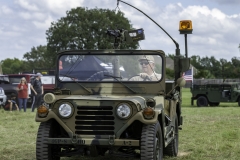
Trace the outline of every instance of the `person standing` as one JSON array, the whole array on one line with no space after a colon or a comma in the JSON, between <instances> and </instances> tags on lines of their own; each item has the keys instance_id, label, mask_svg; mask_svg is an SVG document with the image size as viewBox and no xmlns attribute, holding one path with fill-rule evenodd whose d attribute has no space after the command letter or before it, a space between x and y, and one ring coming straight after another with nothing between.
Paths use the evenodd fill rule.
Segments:
<instances>
[{"instance_id":1,"label":"person standing","mask_svg":"<svg viewBox=\"0 0 240 160\"><path fill-rule=\"evenodd\" d=\"M30 79L30 87L29 85L30 89L30 96L32 104L31 105L31 109L32 109L35 102L35 95L34 97L35 94L32 89L31 85L34 83L35 79L35 75L32 75Z\"/></svg>"},{"instance_id":2,"label":"person standing","mask_svg":"<svg viewBox=\"0 0 240 160\"><path fill-rule=\"evenodd\" d=\"M32 106L32 112L34 112L35 108L38 108L41 104L42 98L43 92L44 94L43 86L41 80L42 74L40 73L38 73L34 76L36 77L34 81L31 82L31 89L33 93L33 98L34 100Z\"/></svg>"},{"instance_id":3,"label":"person standing","mask_svg":"<svg viewBox=\"0 0 240 160\"><path fill-rule=\"evenodd\" d=\"M21 111L23 105L24 111L25 112L26 112L27 106L27 100L29 96L28 91L28 85L25 78L23 77L22 77L20 82L17 87L18 93L18 94L19 110Z\"/></svg>"}]
</instances>

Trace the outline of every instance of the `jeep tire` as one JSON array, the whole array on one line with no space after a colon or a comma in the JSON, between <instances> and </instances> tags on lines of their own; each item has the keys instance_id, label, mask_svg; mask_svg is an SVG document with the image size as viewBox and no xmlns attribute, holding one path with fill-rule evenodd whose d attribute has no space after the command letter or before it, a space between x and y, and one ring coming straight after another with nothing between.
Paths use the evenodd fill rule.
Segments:
<instances>
[{"instance_id":1,"label":"jeep tire","mask_svg":"<svg viewBox=\"0 0 240 160\"><path fill-rule=\"evenodd\" d=\"M141 137L141 144L140 149L141 160L162 160L163 158L163 142L161 126L160 125L158 121L156 124L147 125L143 125Z\"/></svg>"},{"instance_id":2,"label":"jeep tire","mask_svg":"<svg viewBox=\"0 0 240 160\"><path fill-rule=\"evenodd\" d=\"M47 138L51 137L55 134L54 133L55 130L53 126L53 122L54 121L50 120L46 122L42 122L39 127L37 136L36 147L36 159L39 160L60 160L60 157L57 156L56 153L60 152L61 149L56 145L47 144Z\"/></svg>"},{"instance_id":3,"label":"jeep tire","mask_svg":"<svg viewBox=\"0 0 240 160\"><path fill-rule=\"evenodd\" d=\"M178 143L179 137L178 130L179 132L178 125L178 118L177 113L175 117L174 132L174 138L164 150L164 154L168 155L166 156L176 157L178 153Z\"/></svg>"},{"instance_id":4,"label":"jeep tire","mask_svg":"<svg viewBox=\"0 0 240 160\"><path fill-rule=\"evenodd\" d=\"M208 106L208 100L205 98L207 97L201 96L199 98L198 96L197 102L197 106L200 107L204 106Z\"/></svg>"}]
</instances>

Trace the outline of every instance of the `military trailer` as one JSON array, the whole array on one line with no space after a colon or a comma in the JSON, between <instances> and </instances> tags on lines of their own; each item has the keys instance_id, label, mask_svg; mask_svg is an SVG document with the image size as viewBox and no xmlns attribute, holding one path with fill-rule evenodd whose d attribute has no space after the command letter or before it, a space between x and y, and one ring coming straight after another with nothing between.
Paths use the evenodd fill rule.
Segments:
<instances>
[{"instance_id":1,"label":"military trailer","mask_svg":"<svg viewBox=\"0 0 240 160\"><path fill-rule=\"evenodd\" d=\"M178 152L178 148L179 130L182 126L183 120L181 113L181 89L186 83L182 77L182 73L189 69L190 60L187 56L187 51L185 57L181 56L178 43L165 31L173 41L176 46L176 54L174 58L174 66L175 76L173 81L166 81L166 56L163 50L122 50L118 49L94 50L77 50L65 51L58 53L56 64L55 87L53 93L48 93L44 95L44 103L38 107L35 120L40 123L37 136L36 145L36 160L58 160L62 157L69 157L77 155L94 156L109 154L114 156L127 157L140 157L141 160L162 160L164 155L173 156L177 156ZM108 30L107 33L115 38L114 46L117 47L117 43L134 41L144 39L144 29L130 31L122 30ZM180 22L179 29L181 34L185 34L185 43L187 35L192 32L192 23L188 19ZM143 71L144 66L148 66L152 73L151 75L146 75Z\"/></svg>"},{"instance_id":2,"label":"military trailer","mask_svg":"<svg viewBox=\"0 0 240 160\"><path fill-rule=\"evenodd\" d=\"M191 100L191 105L194 105L194 100L198 101L196 103L198 107L207 106L219 106L220 102L231 102L235 103L237 102L240 107L240 83L238 82L224 82L226 83L217 84L213 84L197 85L193 85L193 87L191 87L191 91L192 95Z\"/></svg>"}]
</instances>

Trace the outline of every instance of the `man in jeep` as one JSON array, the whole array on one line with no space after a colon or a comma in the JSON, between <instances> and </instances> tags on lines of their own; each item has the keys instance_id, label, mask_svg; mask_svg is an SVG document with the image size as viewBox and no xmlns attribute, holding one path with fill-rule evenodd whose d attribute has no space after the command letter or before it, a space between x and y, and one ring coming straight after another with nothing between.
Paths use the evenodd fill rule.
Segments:
<instances>
[{"instance_id":1,"label":"man in jeep","mask_svg":"<svg viewBox=\"0 0 240 160\"><path fill-rule=\"evenodd\" d=\"M161 74L156 73L155 70L155 61L152 55L144 55L142 56L141 56L139 60L138 60L141 67L141 71L143 72L138 75L140 76L136 76L130 79L132 81L157 81L161 79Z\"/></svg>"}]
</instances>

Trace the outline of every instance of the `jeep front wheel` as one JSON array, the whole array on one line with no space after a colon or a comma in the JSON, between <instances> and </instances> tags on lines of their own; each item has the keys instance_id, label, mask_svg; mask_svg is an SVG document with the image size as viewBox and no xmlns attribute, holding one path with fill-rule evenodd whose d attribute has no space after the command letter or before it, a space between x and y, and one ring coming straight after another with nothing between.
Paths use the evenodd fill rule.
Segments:
<instances>
[{"instance_id":1,"label":"jeep front wheel","mask_svg":"<svg viewBox=\"0 0 240 160\"><path fill-rule=\"evenodd\" d=\"M163 146L162 131L159 122L155 123L157 124L145 125L144 125L142 129L141 140L141 150L140 152L141 156L141 160L162 160L163 158Z\"/></svg>"},{"instance_id":2,"label":"jeep front wheel","mask_svg":"<svg viewBox=\"0 0 240 160\"><path fill-rule=\"evenodd\" d=\"M51 119L50 121L44 122L41 123L38 130L36 145L36 159L39 160L60 160L60 157L56 155L61 151L61 148L58 147L60 146L55 145L47 144L47 138L52 137L53 137L55 130L53 126L53 122Z\"/></svg>"},{"instance_id":3,"label":"jeep front wheel","mask_svg":"<svg viewBox=\"0 0 240 160\"><path fill-rule=\"evenodd\" d=\"M208 100L205 98L207 97L201 96L199 98L198 96L197 102L197 106L200 107L204 106L208 106Z\"/></svg>"}]
</instances>

